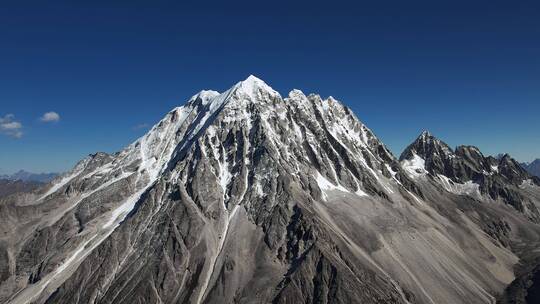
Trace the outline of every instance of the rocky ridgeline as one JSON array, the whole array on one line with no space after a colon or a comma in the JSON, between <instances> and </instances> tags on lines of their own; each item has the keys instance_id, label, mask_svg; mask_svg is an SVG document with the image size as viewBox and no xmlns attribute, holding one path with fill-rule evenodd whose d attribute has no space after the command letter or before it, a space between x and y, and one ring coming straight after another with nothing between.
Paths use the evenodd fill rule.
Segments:
<instances>
[{"instance_id":1,"label":"rocky ridgeline","mask_svg":"<svg viewBox=\"0 0 540 304\"><path fill-rule=\"evenodd\" d=\"M13 195L0 201L0 303L414 303L492 303L514 279L514 268L523 253L540 239L536 205L540 202L539 182L515 168L512 158L495 162L472 147L460 147L455 151L426 132L397 160L384 145L347 107L334 99L294 90L284 97L253 75L223 93L204 90L189 99L185 105L172 110L143 137L116 154L97 153L81 161L74 169L32 193Z\"/></svg>"}]
</instances>

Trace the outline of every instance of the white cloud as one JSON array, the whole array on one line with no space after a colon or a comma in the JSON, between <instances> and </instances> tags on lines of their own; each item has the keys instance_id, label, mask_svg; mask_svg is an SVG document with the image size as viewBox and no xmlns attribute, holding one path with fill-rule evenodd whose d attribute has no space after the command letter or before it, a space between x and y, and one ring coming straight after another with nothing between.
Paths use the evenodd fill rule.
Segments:
<instances>
[{"instance_id":1,"label":"white cloud","mask_svg":"<svg viewBox=\"0 0 540 304\"><path fill-rule=\"evenodd\" d=\"M57 113L53 111L49 112L47 112L43 114L43 116L39 119L43 122L58 122L60 119L60 115Z\"/></svg>"},{"instance_id":2,"label":"white cloud","mask_svg":"<svg viewBox=\"0 0 540 304\"><path fill-rule=\"evenodd\" d=\"M15 116L12 114L8 114L3 117L0 117L0 133L3 134L16 138L21 138L23 134L22 129L23 127L21 123L17 121L15 121Z\"/></svg>"}]
</instances>

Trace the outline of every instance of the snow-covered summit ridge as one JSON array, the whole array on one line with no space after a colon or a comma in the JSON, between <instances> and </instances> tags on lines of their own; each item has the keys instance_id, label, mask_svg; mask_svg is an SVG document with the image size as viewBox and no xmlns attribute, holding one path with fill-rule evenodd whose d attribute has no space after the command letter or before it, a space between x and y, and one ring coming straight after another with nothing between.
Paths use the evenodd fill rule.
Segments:
<instances>
[{"instance_id":1,"label":"snow-covered summit ridge","mask_svg":"<svg viewBox=\"0 0 540 304\"><path fill-rule=\"evenodd\" d=\"M305 105L308 99L316 99L325 111L328 107L337 106L342 109L346 108L343 104L332 96L326 98L322 98L317 94L312 93L307 95L299 89L292 89L285 97L275 90L263 80L253 75L249 75L246 79L238 82L227 90L221 93L214 90L203 90L191 97L185 106L188 107L195 104L200 104L206 107L211 111L219 109L233 103L235 108L239 105L246 106L250 104L264 104L269 102L268 97L275 98L275 101L299 103Z\"/></svg>"},{"instance_id":2,"label":"snow-covered summit ridge","mask_svg":"<svg viewBox=\"0 0 540 304\"><path fill-rule=\"evenodd\" d=\"M212 108L218 108L225 103L230 101L232 96L242 97L240 99L247 99L250 101L255 102L261 99L261 93L265 93L274 96L280 96L280 94L263 81L255 76L251 75L246 78L246 79L235 84L229 89L222 93L212 90L203 90L191 97L188 103L188 105L199 100L201 101L202 105Z\"/></svg>"},{"instance_id":3,"label":"snow-covered summit ridge","mask_svg":"<svg viewBox=\"0 0 540 304\"><path fill-rule=\"evenodd\" d=\"M193 96L184 106L176 109L188 116L181 130L186 131L177 140L179 147L175 160L182 159L182 153L194 145L202 145L204 153L211 156L217 160L216 175L220 176L221 185L226 193L230 187L231 179L227 176L242 176L242 161L238 162L229 153L228 143L222 142L233 129L236 144L247 142L241 154L251 155L254 151L250 144L260 144L265 141L270 149L286 163L294 165L299 171L298 162L312 162L329 168L321 169L320 173L333 182L345 185L352 192L358 191L367 181L361 182L363 172L367 172L377 185L379 179L386 180L383 171L389 176L386 168L394 166L398 163L395 158L369 129L345 106L333 97L323 98L316 94L305 95L301 90L295 89L289 92L288 96L283 97L262 80L252 75L246 79L237 83L227 90L221 93L205 90ZM332 165L338 157L343 157L348 168Z\"/></svg>"},{"instance_id":4,"label":"snow-covered summit ridge","mask_svg":"<svg viewBox=\"0 0 540 304\"><path fill-rule=\"evenodd\" d=\"M296 164L301 160L329 166L320 172L334 183L346 185L353 193L362 187L362 172L367 172L376 184L385 179L382 175L389 175L387 168L396 167L397 161L380 140L344 105L332 97L324 99L315 94L306 95L300 90L294 89L284 98L261 79L251 75L246 79L237 83L222 93L211 90L204 90L194 95L182 106L173 109L144 135L126 148L102 161L97 166L87 166L82 163L80 170L75 170L57 182L43 197L44 198L65 186L79 175L91 178L103 176L97 184L112 181L112 174L101 174L105 171L120 175L138 173L132 176L145 188L153 183L164 173L180 160L194 147L203 147L204 152L215 157L220 164L218 174L224 181L228 180L224 174L232 170L239 170L238 162L228 160L231 156L224 140L230 132L245 139L235 139L247 143L243 154L249 155L254 134L261 136L258 140L267 140L271 148L287 163ZM337 157L342 157L347 169L332 165ZM226 189L230 187L224 182Z\"/></svg>"}]
</instances>

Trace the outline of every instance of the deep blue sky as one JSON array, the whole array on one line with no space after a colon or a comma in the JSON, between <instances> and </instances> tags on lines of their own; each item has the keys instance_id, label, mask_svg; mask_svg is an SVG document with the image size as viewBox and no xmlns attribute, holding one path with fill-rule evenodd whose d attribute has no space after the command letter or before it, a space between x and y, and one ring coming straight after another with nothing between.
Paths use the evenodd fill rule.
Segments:
<instances>
[{"instance_id":1,"label":"deep blue sky","mask_svg":"<svg viewBox=\"0 0 540 304\"><path fill-rule=\"evenodd\" d=\"M0 171L11 172L20 168L35 171L59 171L68 169L79 159L95 151L115 152L147 131L137 125L155 123L170 109L184 102L200 89L224 90L253 73L285 95L293 88L333 96L345 103L397 154L423 130L427 129L451 145L475 144L487 154L509 152L519 160L526 161L540 156L540 1L464 1L373 1L351 4L334 1L318 4L312 1L294 4L272 1L235 2L223 4L200 1L198 5L177 1L0 1L0 118L7 122L21 122L23 135L17 139L0 133ZM49 110L61 114L58 122L43 122L38 118ZM6 120L7 113L15 116Z\"/></svg>"}]
</instances>

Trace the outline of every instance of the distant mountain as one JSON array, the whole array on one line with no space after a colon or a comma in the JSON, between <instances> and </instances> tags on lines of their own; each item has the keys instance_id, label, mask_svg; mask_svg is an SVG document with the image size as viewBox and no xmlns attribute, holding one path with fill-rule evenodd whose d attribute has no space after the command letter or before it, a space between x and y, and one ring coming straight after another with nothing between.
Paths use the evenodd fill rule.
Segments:
<instances>
[{"instance_id":1,"label":"distant mountain","mask_svg":"<svg viewBox=\"0 0 540 304\"><path fill-rule=\"evenodd\" d=\"M13 181L18 180L27 182L28 181L34 182L47 183L52 180L57 176L58 176L58 173L33 173L23 170L19 170L19 171L13 174L9 175L0 175L0 179L11 180Z\"/></svg>"},{"instance_id":2,"label":"distant mountain","mask_svg":"<svg viewBox=\"0 0 540 304\"><path fill-rule=\"evenodd\" d=\"M534 162L526 163L521 163L521 166L527 171L531 174L536 176L540 177L540 158L533 161Z\"/></svg>"},{"instance_id":3,"label":"distant mountain","mask_svg":"<svg viewBox=\"0 0 540 304\"><path fill-rule=\"evenodd\" d=\"M37 188L43 184L39 182L32 181L12 180L4 179L0 179L0 198L10 195L14 193L29 192Z\"/></svg>"}]
</instances>

